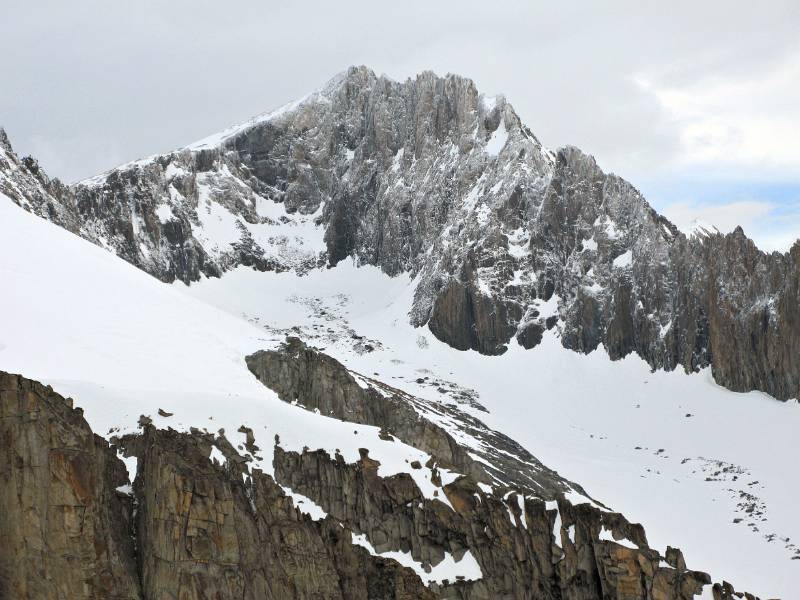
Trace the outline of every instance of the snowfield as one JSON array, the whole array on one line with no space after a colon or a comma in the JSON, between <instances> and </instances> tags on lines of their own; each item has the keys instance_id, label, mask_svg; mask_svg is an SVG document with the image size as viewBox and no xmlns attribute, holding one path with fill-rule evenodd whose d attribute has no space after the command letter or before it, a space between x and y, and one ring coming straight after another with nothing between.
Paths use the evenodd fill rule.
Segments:
<instances>
[{"instance_id":1,"label":"snowfield","mask_svg":"<svg viewBox=\"0 0 800 600\"><path fill-rule=\"evenodd\" d=\"M430 455L400 442L380 440L378 428L339 421L281 401L276 394L257 381L247 368L243 357L252 352L278 345L257 327L164 284L104 250L30 214L0 194L0 282L0 369L45 382L65 396L73 396L95 433L106 435L136 431L139 415L149 415L157 427L187 430L192 426L214 432L221 430L234 446L245 443L245 435L236 431L243 424L253 429L257 444L263 449L252 465L272 474L273 439L277 434L284 449L299 451L306 447L340 453L349 463L359 460L359 447L369 447L371 457L381 462L378 474L384 477L408 471L426 497L449 503L432 482L430 468L410 469L409 462L418 461L424 466ZM473 563L449 561L436 565L436 578L455 580L457 576L475 577ZM287 490L300 510L319 518L319 508L302 496ZM131 476L135 475L136 459L125 459ZM440 469L445 484L454 478L446 469ZM168 417L158 416L159 407L175 415ZM425 573L422 565L411 561L420 574ZM221 453L211 456L221 462Z\"/></svg>"},{"instance_id":2,"label":"snowfield","mask_svg":"<svg viewBox=\"0 0 800 600\"><path fill-rule=\"evenodd\" d=\"M796 401L780 402L761 392L733 393L714 383L709 369L697 374L654 372L636 354L612 363L602 348L586 356L564 349L555 334L548 332L540 346L529 352L514 344L499 358L455 350L439 341L425 328L415 329L409 325L407 315L416 285L407 277L389 278L374 267L359 267L348 261L331 270L312 271L302 278L290 273L262 274L241 267L219 279L207 279L188 287L176 283L177 289L260 325L277 339L299 325L301 336L356 371L366 373L420 397L448 401L435 385L416 383L419 377L439 378L476 391L488 414L467 406L460 407L517 440L545 464L582 486L595 498L645 526L650 544L663 553L668 544L683 549L689 567L708 571L716 578L726 577L738 588L788 599L800 583L800 562L794 540L800 540L800 521L796 516L795 500L800 492L800 478L784 459L800 452L800 407ZM363 342L372 343L374 352L363 351ZM354 341L352 333L365 338Z\"/></svg>"},{"instance_id":3,"label":"snowfield","mask_svg":"<svg viewBox=\"0 0 800 600\"><path fill-rule=\"evenodd\" d=\"M426 328L415 329L407 323L415 284L407 277L389 278L374 267L358 268L347 260L334 269L313 271L302 277L292 273L260 273L242 268L190 286L163 284L106 251L28 213L0 195L0 368L49 383L61 394L73 396L97 434L135 431L140 414L150 415L157 426L184 429L194 426L216 432L221 429L235 446L245 439L236 431L242 423L252 428L262 449L255 465L271 473L271 440L277 434L284 449L299 450L304 446L341 452L348 461L358 460L358 447L370 447L370 456L381 462L380 475L409 471L427 496L446 501L431 482L429 469L409 469L408 462L428 460L426 454L401 443L380 440L377 428L341 422L283 402L249 373L243 357L257 350L276 347L288 332L303 338L357 371L421 397L452 402L520 442L543 462L584 487L594 497L645 526L651 546L663 552L668 544L682 548L690 568L700 569L764 596L791 598L800 585L800 559L793 540L800 540L800 522L795 513L800 481L791 461L800 454L800 408L796 402L781 403L761 393L736 394L713 384L710 373L654 372L635 355L612 363L602 350L585 356L563 349L553 331L532 352L513 345L499 358L457 351L435 339ZM460 561L444 560L428 578L480 577L470 554ZM321 519L325 512L308 499L286 489L300 509ZM447 393L450 383L474 392L474 404ZM420 565L404 555L400 559L422 573ZM158 408L174 413L170 418L157 417Z\"/></svg>"}]
</instances>

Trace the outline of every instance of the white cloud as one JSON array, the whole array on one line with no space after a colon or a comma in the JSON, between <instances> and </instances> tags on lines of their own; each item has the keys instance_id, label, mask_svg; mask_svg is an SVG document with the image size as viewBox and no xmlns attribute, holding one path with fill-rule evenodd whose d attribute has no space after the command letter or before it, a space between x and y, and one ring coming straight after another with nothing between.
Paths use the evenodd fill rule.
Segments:
<instances>
[{"instance_id":1,"label":"white cloud","mask_svg":"<svg viewBox=\"0 0 800 600\"><path fill-rule=\"evenodd\" d=\"M79 173L84 169L88 157L97 157L104 162L98 164L118 165L126 161L126 154L118 141L92 134L87 132L65 137L33 135L28 139L21 138L25 152L36 158L47 173L51 176L58 176L64 173L68 174ZM11 138L11 143L16 147L17 139L12 128L8 133ZM71 178L66 178L65 183L72 183Z\"/></svg>"},{"instance_id":2,"label":"white cloud","mask_svg":"<svg viewBox=\"0 0 800 600\"><path fill-rule=\"evenodd\" d=\"M763 70L730 76L711 76L698 80L663 82L657 77L639 76L634 79L640 87L654 96L674 120L681 140L680 152L674 157L677 167L712 163L715 168L746 168L753 171L763 169L773 173L796 173L800 166L800 155L797 151L797 137L800 127L800 49L771 64L767 64Z\"/></svg>"},{"instance_id":3,"label":"white cloud","mask_svg":"<svg viewBox=\"0 0 800 600\"><path fill-rule=\"evenodd\" d=\"M686 229L696 220L703 221L713 225L723 233L732 231L739 225L746 229L756 221L763 218L774 210L774 205L768 202L750 201L742 201L723 204L704 204L686 201L673 203L664 208L664 215L671 220L681 229Z\"/></svg>"}]
</instances>

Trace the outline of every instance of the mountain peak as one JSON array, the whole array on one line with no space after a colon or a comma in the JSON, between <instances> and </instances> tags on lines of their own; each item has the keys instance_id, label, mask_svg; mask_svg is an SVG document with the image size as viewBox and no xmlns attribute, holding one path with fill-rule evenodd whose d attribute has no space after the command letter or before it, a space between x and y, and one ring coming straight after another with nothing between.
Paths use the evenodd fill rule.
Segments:
<instances>
[{"instance_id":1,"label":"mountain peak","mask_svg":"<svg viewBox=\"0 0 800 600\"><path fill-rule=\"evenodd\" d=\"M482 97L472 80L454 74L440 77L429 70L399 83L378 75L365 66L351 66L313 93L178 151L140 160L70 188L64 198L55 198L27 168L19 171L38 193L37 214L51 214L59 205L84 235L161 279L191 282L245 265L261 270L308 271L351 258L389 273L419 276L409 320L416 326L427 324L436 337L457 348L499 355L515 341L527 348L539 344L543 331L558 328L564 346L587 353L603 345L614 359L636 352L655 367L695 369L714 361L716 381L735 389L761 389L783 399L797 394L800 377L793 362L777 377L770 365L738 365L711 341L705 328L669 334L659 328L686 313L716 314L720 308L706 292L715 277L739 277L739 271L708 268L704 247L719 254L715 261L750 260L751 246L739 243L734 252L715 251L716 235L708 245L690 239L688 256L675 253L675 227L652 209L639 191L622 178L603 172L592 156L570 145L553 154L543 149L502 96ZM728 289L745 290L733 301L745 311L751 298L778 294L780 264L765 263ZM673 273L687 273L696 267L704 276L691 275L698 287L678 297ZM731 323L739 338L747 340L756 323ZM788 336L775 342L775 357L792 354Z\"/></svg>"},{"instance_id":2,"label":"mountain peak","mask_svg":"<svg viewBox=\"0 0 800 600\"><path fill-rule=\"evenodd\" d=\"M333 87L338 83L342 83L346 81L358 82L359 81L373 81L379 78L372 69L364 65L352 65L331 78L323 88L324 89Z\"/></svg>"},{"instance_id":3,"label":"mountain peak","mask_svg":"<svg viewBox=\"0 0 800 600\"><path fill-rule=\"evenodd\" d=\"M364 66L352 66L333 76L320 88L298 99L286 103L276 108L254 116L248 120L237 124L190 144L185 148L194 151L210 149L218 147L229 139L254 127L284 117L309 104L322 102L328 104L334 96L348 84L360 87L372 84L377 79L373 71Z\"/></svg>"},{"instance_id":4,"label":"mountain peak","mask_svg":"<svg viewBox=\"0 0 800 600\"><path fill-rule=\"evenodd\" d=\"M528 597L536 588L560 596L617 594L601 577L627 573L619 588L671 599L692 595L708 577L687 570L680 552L669 547L663 561L638 526L609 511L595 510L576 486L549 471L511 438L487 429L479 419L481 392L514 423L512 428L551 448L580 439L592 453L584 465L593 473L595 451L610 426L629 452L654 414L692 442L669 450L674 460L693 452L718 420L716 403L686 424L687 398L725 394L696 377L691 388L628 359L624 368L607 361L637 354L654 369L693 371L711 366L715 381L735 391L761 389L783 399L800 394L798 292L800 241L791 260L757 252L741 231L686 239L624 179L602 171L592 156L571 145L549 154L502 97L481 95L472 79L427 71L398 83L363 66L352 66L306 96L177 151L146 158L69 188L49 181L33 159L18 159L0 129L0 195L100 246L105 252L0 201L0 254L11 294L0 294L8 321L0 348L15 365L55 365L52 372L94 390L96 406L116 405L116 440L121 421L133 427L131 407L142 403L143 440L113 449L148 466L158 426L212 423L221 436L240 432L247 459L207 431L185 445L172 429L160 442L178 466L125 486L143 509L118 523L122 530L148 531L150 490L184 490L188 455L198 476L221 494L201 495L205 513L229 516L246 546L239 572L248 573L271 523L259 517L283 505L292 527L312 526L260 478L272 471L299 506L301 493L326 519L302 549L315 559L337 551L349 561L347 542L369 533L381 553L417 547L421 573L452 552L481 562L456 572L442 562L461 597ZM233 567L201 537L186 534L176 545L188 552L179 562L194 574L203 561L202 585ZM739 512L759 508L754 472L727 462ZM684 467L672 464L673 473L700 481L725 455ZM745 418L713 442L733 447L749 433ZM121 264L111 253L165 282L184 281L192 290L169 288ZM539 428L518 422L533 403L546 411ZM181 517L155 507L153 532ZM105 469L109 489L95 494L120 505L111 469ZM368 378L314 348L320 345L342 354ZM510 351L504 359L458 358L453 349L497 355ZM396 466L411 478L375 475L379 464ZM636 453L661 463L670 456L635 446ZM163 388L139 392L142 374ZM401 443L424 452L403 460ZM593 556L590 574L575 557ZM282 401L266 396L251 374ZM582 423L564 419L564 404ZM471 591L467 577L485 580ZM432 522L445 533L427 536ZM753 446L771 438L761 430ZM364 570L348 561L348 573ZM576 494L584 508L571 509ZM429 598L406 588L408 597ZM353 504L341 503L343 488Z\"/></svg>"},{"instance_id":5,"label":"mountain peak","mask_svg":"<svg viewBox=\"0 0 800 600\"><path fill-rule=\"evenodd\" d=\"M685 229L686 235L690 237L705 237L716 234L720 234L720 231L713 225L701 219L695 218Z\"/></svg>"},{"instance_id":6,"label":"mountain peak","mask_svg":"<svg viewBox=\"0 0 800 600\"><path fill-rule=\"evenodd\" d=\"M0 147L7 152L13 152L13 149L11 145L6 132L4 128L0 127Z\"/></svg>"}]
</instances>

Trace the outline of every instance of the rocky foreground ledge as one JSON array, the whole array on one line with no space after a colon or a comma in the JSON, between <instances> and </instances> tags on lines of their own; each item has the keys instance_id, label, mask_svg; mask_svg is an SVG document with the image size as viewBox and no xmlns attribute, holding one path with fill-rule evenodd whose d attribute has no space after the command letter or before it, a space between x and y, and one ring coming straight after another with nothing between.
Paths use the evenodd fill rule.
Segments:
<instances>
[{"instance_id":1,"label":"rocky foreground ledge","mask_svg":"<svg viewBox=\"0 0 800 600\"><path fill-rule=\"evenodd\" d=\"M690 600L712 582L708 574L687 569L680 551L669 547L664 556L648 546L643 527L591 503L572 503L556 489L552 501L493 486L480 482L481 472L463 476L442 487L446 499L426 499L408 473L382 478L366 447L360 461L349 464L322 451L285 452L275 441L274 476L249 468L247 454L259 450L252 444L241 454L221 435L158 429L143 420L142 432L109 442L92 432L81 411L46 385L0 371L0 599L60 600L107 599L376 599L615 599ZM480 568L479 578L425 583L418 572L380 554L408 554L427 571L447 558L459 561L469 554ZM309 360L298 362L315 384L305 390L308 399L332 376L347 386L346 368L296 344L282 350L306 353ZM724 583L711 586L713 599L753 598ZM293 498L303 493L322 508L313 516L298 509ZM411 439L421 430L429 441L444 440L434 429L410 427L396 434ZM137 473L132 483L120 455L137 457ZM451 453L454 465L461 460L457 451ZM288 383L287 370L278 378Z\"/></svg>"}]
</instances>

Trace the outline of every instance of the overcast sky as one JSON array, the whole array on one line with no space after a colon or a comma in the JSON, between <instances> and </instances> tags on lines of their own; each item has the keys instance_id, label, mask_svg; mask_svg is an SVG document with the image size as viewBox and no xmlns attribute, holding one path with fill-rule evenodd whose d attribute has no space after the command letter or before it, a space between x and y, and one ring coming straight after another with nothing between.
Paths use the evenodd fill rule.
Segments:
<instances>
[{"instance_id":1,"label":"overcast sky","mask_svg":"<svg viewBox=\"0 0 800 600\"><path fill-rule=\"evenodd\" d=\"M426 69L469 75L486 94L503 93L547 147L575 144L596 157L601 167L625 177L642 190L652 204L682 227L699 217L727 232L738 224L765 249L786 248L800 232L800 1L553 2L345 1L295 2L172 0L162 2L97 0L20 2L0 0L0 121L18 152L35 155L50 174L71 182L139 157L173 149L305 94L351 64L363 64L399 80Z\"/></svg>"}]
</instances>

